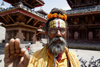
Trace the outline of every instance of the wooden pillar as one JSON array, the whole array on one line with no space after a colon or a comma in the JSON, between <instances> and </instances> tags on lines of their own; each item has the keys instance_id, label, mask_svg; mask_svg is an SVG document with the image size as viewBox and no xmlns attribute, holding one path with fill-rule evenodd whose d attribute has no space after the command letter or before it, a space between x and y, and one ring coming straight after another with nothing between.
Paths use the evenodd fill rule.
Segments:
<instances>
[{"instance_id":1,"label":"wooden pillar","mask_svg":"<svg viewBox=\"0 0 100 67\"><path fill-rule=\"evenodd\" d=\"M96 36L98 36L98 40L100 41L100 29L99 32Z\"/></svg>"},{"instance_id":2,"label":"wooden pillar","mask_svg":"<svg viewBox=\"0 0 100 67\"><path fill-rule=\"evenodd\" d=\"M5 42L9 42L8 38L9 38L7 31L6 30L5 38Z\"/></svg>"},{"instance_id":3,"label":"wooden pillar","mask_svg":"<svg viewBox=\"0 0 100 67\"><path fill-rule=\"evenodd\" d=\"M69 40L69 38L71 35L69 31L67 31L67 40Z\"/></svg>"},{"instance_id":4,"label":"wooden pillar","mask_svg":"<svg viewBox=\"0 0 100 67\"><path fill-rule=\"evenodd\" d=\"M32 40L35 44L36 40L36 33L34 32L33 35Z\"/></svg>"},{"instance_id":5,"label":"wooden pillar","mask_svg":"<svg viewBox=\"0 0 100 67\"><path fill-rule=\"evenodd\" d=\"M14 30L12 30L12 38L14 38Z\"/></svg>"},{"instance_id":6,"label":"wooden pillar","mask_svg":"<svg viewBox=\"0 0 100 67\"><path fill-rule=\"evenodd\" d=\"M27 39L25 40L29 41L29 32L27 32L26 37Z\"/></svg>"}]
</instances>

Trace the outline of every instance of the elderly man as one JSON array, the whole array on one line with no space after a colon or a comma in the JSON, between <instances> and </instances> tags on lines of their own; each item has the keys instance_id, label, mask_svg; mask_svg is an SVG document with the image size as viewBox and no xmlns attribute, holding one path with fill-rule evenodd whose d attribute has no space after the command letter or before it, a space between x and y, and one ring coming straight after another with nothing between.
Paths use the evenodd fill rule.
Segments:
<instances>
[{"instance_id":1,"label":"elderly man","mask_svg":"<svg viewBox=\"0 0 100 67\"><path fill-rule=\"evenodd\" d=\"M65 11L64 11L60 9L54 8L50 13L47 17L48 17L48 20L46 24L46 31L48 38L48 44L43 47L45 48L41 48L43 49L37 51L34 53L33 54L31 57L31 59L28 53L25 49L20 47L20 40L18 39L14 39L16 40L12 39L11 38L10 43L5 45L5 67L80 67L80 66L79 62L76 56L73 52L69 51L67 47L66 38L67 26L66 19L67 21L67 16L65 15Z\"/></svg>"}]
</instances>

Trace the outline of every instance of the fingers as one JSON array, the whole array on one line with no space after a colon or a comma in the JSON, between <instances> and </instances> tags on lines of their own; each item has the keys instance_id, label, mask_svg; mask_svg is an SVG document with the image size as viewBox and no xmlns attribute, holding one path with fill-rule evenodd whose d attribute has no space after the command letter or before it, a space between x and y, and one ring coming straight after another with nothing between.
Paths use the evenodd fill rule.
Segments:
<instances>
[{"instance_id":1,"label":"fingers","mask_svg":"<svg viewBox=\"0 0 100 67\"><path fill-rule=\"evenodd\" d=\"M20 53L20 40L18 38L14 40L13 38L12 38L9 43L10 45L10 54L19 53Z\"/></svg>"},{"instance_id":2,"label":"fingers","mask_svg":"<svg viewBox=\"0 0 100 67\"><path fill-rule=\"evenodd\" d=\"M10 47L8 43L5 45L4 54L5 52L5 58L8 58L10 55L10 50L9 52L10 48Z\"/></svg>"},{"instance_id":3,"label":"fingers","mask_svg":"<svg viewBox=\"0 0 100 67\"><path fill-rule=\"evenodd\" d=\"M17 37L17 39L15 39L15 47L16 53L20 53L20 41Z\"/></svg>"},{"instance_id":4,"label":"fingers","mask_svg":"<svg viewBox=\"0 0 100 67\"><path fill-rule=\"evenodd\" d=\"M15 50L14 46L15 47L14 45L14 41L16 41L12 38L9 43L10 45L10 54L14 54L14 48Z\"/></svg>"},{"instance_id":5,"label":"fingers","mask_svg":"<svg viewBox=\"0 0 100 67\"><path fill-rule=\"evenodd\" d=\"M24 58L23 63L26 67L27 66L29 62L30 56L27 50L26 50L24 54Z\"/></svg>"},{"instance_id":6,"label":"fingers","mask_svg":"<svg viewBox=\"0 0 100 67\"><path fill-rule=\"evenodd\" d=\"M22 54L26 52L27 51L26 48L22 48L21 51Z\"/></svg>"}]
</instances>

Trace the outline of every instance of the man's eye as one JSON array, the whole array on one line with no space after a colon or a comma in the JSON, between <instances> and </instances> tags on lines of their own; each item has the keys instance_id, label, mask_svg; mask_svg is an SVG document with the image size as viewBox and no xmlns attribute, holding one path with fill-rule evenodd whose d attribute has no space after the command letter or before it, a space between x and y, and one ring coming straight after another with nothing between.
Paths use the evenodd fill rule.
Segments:
<instances>
[{"instance_id":1,"label":"man's eye","mask_svg":"<svg viewBox=\"0 0 100 67\"><path fill-rule=\"evenodd\" d=\"M56 31L56 29L52 29L51 31Z\"/></svg>"},{"instance_id":2,"label":"man's eye","mask_svg":"<svg viewBox=\"0 0 100 67\"><path fill-rule=\"evenodd\" d=\"M56 33L56 29L51 29L51 33L54 34Z\"/></svg>"},{"instance_id":3,"label":"man's eye","mask_svg":"<svg viewBox=\"0 0 100 67\"><path fill-rule=\"evenodd\" d=\"M61 32L65 32L67 30L65 29L60 29Z\"/></svg>"}]
</instances>

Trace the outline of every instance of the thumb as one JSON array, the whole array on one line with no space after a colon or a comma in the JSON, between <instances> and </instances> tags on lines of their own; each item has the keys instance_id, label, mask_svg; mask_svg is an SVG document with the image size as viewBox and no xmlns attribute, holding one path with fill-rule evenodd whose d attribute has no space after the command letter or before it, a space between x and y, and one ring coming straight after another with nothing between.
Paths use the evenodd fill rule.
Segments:
<instances>
[{"instance_id":1,"label":"thumb","mask_svg":"<svg viewBox=\"0 0 100 67\"><path fill-rule=\"evenodd\" d=\"M28 52L24 47L22 50L23 53L24 51L24 58L23 63L26 67L28 65L30 58L30 56Z\"/></svg>"}]
</instances>

